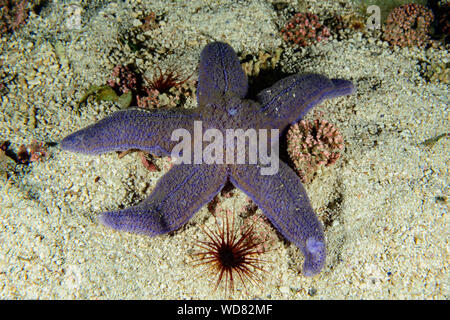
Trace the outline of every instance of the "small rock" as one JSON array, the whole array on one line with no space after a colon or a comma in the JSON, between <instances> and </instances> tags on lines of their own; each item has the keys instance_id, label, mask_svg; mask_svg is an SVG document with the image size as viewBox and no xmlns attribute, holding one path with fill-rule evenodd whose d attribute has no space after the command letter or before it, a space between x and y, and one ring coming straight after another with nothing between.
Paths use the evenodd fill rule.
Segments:
<instances>
[{"instance_id":1,"label":"small rock","mask_svg":"<svg viewBox=\"0 0 450 320\"><path fill-rule=\"evenodd\" d=\"M289 287L283 286L284 287L280 287L280 292L285 295L286 295L290 294L290 290Z\"/></svg>"},{"instance_id":2,"label":"small rock","mask_svg":"<svg viewBox=\"0 0 450 320\"><path fill-rule=\"evenodd\" d=\"M142 22L138 19L134 19L132 23L132 24L134 27L138 27L142 25Z\"/></svg>"}]
</instances>

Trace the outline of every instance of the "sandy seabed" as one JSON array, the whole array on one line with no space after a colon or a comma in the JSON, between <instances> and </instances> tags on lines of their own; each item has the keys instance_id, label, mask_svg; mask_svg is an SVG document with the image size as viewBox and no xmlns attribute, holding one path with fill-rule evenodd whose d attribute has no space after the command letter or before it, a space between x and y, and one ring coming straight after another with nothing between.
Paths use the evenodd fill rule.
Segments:
<instances>
[{"instance_id":1,"label":"sandy seabed","mask_svg":"<svg viewBox=\"0 0 450 320\"><path fill-rule=\"evenodd\" d=\"M156 65L166 67L177 64L187 76L196 70L201 49L213 40L229 42L242 58L249 54L257 56L259 51L273 52L280 46L283 51L278 67L286 73L320 73L329 77L353 80L359 90L351 96L329 100L314 109L338 127L345 139L345 150L338 164L320 171L312 183L305 185L313 207L323 221L326 216L327 264L319 275L308 279L301 274L303 258L298 249L278 236L270 251L260 257L266 261L260 286L239 287L230 298L255 299L449 299L449 190L450 140L444 137L432 147L423 146L423 141L449 131L448 84L427 81L419 67L423 61L448 63L449 53L444 49L392 48L373 33L355 32L343 39L333 40L295 51L280 38L279 29L288 19L269 1L221 1L219 6L212 1L167 2L160 0L147 4L141 0L84 6L78 23L75 9L59 1L52 2L38 14L32 13L23 29L13 35L1 35L0 55L7 92L1 95L0 141L9 140L13 150L32 141L58 142L69 133L92 123L120 108L114 103L89 101L78 109L76 104L91 84L104 85L116 64L133 63L150 77ZM99 224L96 218L100 212L137 204L150 193L158 180L169 168L168 159L157 159L161 172L147 172L136 153L119 159L115 153L91 156L62 152L57 145L49 148L50 158L24 166L15 166L3 158L0 185L0 299L205 299L226 297L221 290L214 291L214 278L203 277L201 269L192 267L193 243L202 237L201 225L213 226L214 220L205 205L187 225L173 233L155 238L113 231ZM147 49L135 52L122 40L126 31L140 26L139 17L153 10L161 20L159 27L140 36ZM352 11L351 1L340 1L343 5L318 0L310 3L308 10L321 16L332 13L344 14ZM230 196L218 196L221 209L235 211L247 203L246 195L234 188ZM303 8L302 2L288 1L289 7L296 11ZM195 98L188 97L184 107L196 107ZM315 118L313 111L306 118Z\"/></svg>"}]
</instances>

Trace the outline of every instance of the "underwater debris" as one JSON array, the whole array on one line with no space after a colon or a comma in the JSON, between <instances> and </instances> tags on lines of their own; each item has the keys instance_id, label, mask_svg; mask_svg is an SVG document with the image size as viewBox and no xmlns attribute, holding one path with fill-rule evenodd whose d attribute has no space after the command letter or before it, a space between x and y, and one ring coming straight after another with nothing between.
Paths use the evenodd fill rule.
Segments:
<instances>
[{"instance_id":1,"label":"underwater debris","mask_svg":"<svg viewBox=\"0 0 450 320\"><path fill-rule=\"evenodd\" d=\"M435 202L439 204L447 204L448 200L448 197L444 196L435 196Z\"/></svg>"},{"instance_id":2,"label":"underwater debris","mask_svg":"<svg viewBox=\"0 0 450 320\"><path fill-rule=\"evenodd\" d=\"M441 139L445 137L450 137L450 133L445 133L441 134L426 140L421 143L421 145L422 145L428 148L428 149L432 149L437 142Z\"/></svg>"},{"instance_id":3,"label":"underwater debris","mask_svg":"<svg viewBox=\"0 0 450 320\"><path fill-rule=\"evenodd\" d=\"M119 41L129 47L130 51L138 54L141 50L145 51L150 50L157 50L156 47L150 44L153 42L155 36L152 32L160 27L159 20L157 17L155 12L151 11L144 14L142 10L140 15L133 20L132 27L128 30L126 34L123 34ZM160 34L157 31L156 34Z\"/></svg>"},{"instance_id":4,"label":"underwater debris","mask_svg":"<svg viewBox=\"0 0 450 320\"><path fill-rule=\"evenodd\" d=\"M152 11L152 12L149 13L142 18L141 19L142 25L139 26L142 31L147 31L155 29L159 27L159 23L157 21L156 17L156 13Z\"/></svg>"},{"instance_id":5,"label":"underwater debris","mask_svg":"<svg viewBox=\"0 0 450 320\"><path fill-rule=\"evenodd\" d=\"M436 62L438 63L427 64L425 68L425 75L426 77L429 81L434 83L441 82L446 84L450 84L450 64L448 61L447 63L443 62Z\"/></svg>"},{"instance_id":6,"label":"underwater debris","mask_svg":"<svg viewBox=\"0 0 450 320\"><path fill-rule=\"evenodd\" d=\"M160 171L160 169L154 164L154 160L152 155L144 151L136 149L128 149L130 150L123 151L118 154L118 158L120 159L124 157L126 155L133 152L138 152L139 156L144 167L151 172Z\"/></svg>"},{"instance_id":7,"label":"underwater debris","mask_svg":"<svg viewBox=\"0 0 450 320\"><path fill-rule=\"evenodd\" d=\"M274 69L278 63L280 59L283 49L278 47L272 54L261 50L258 54L258 57L242 63L241 66L247 76L251 77L255 77L259 75L260 71Z\"/></svg>"},{"instance_id":8,"label":"underwater debris","mask_svg":"<svg viewBox=\"0 0 450 320\"><path fill-rule=\"evenodd\" d=\"M132 71L130 67L126 66L118 65L114 67L114 68L111 76L106 85L91 85L87 91L83 96L78 103L78 107L87 100L90 96L94 96L96 102L105 101L110 101L118 103L123 109L128 108L133 101L133 94L140 89L139 87L140 79L139 75Z\"/></svg>"},{"instance_id":9,"label":"underwater debris","mask_svg":"<svg viewBox=\"0 0 450 320\"><path fill-rule=\"evenodd\" d=\"M95 98L96 102L105 101L110 101L117 102L122 108L126 108L130 106L133 97L131 91L126 92L119 96L114 90L111 86L107 85L99 86L95 85L91 85L88 90L80 100L78 103L78 107L88 99L92 94Z\"/></svg>"},{"instance_id":10,"label":"underwater debris","mask_svg":"<svg viewBox=\"0 0 450 320\"><path fill-rule=\"evenodd\" d=\"M364 35L369 30L366 26L366 22L363 17L354 13L343 15L336 15L331 18L326 20L325 22L330 29L330 33L334 36L333 37L339 40L349 39L354 35L355 31L362 32Z\"/></svg>"}]
</instances>

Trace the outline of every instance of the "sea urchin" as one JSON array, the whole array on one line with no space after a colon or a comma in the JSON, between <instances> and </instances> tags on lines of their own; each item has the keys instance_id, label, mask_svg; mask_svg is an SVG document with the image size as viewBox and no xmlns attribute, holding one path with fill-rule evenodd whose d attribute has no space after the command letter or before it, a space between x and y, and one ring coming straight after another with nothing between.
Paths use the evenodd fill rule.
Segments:
<instances>
[{"instance_id":1,"label":"sea urchin","mask_svg":"<svg viewBox=\"0 0 450 320\"><path fill-rule=\"evenodd\" d=\"M153 78L150 80L146 78L148 84L148 88L151 89L156 90L160 93L165 93L169 91L173 87L179 86L189 80L192 75L188 77L181 81L181 77L174 69L170 68L164 72L157 66L159 73L159 77L155 74Z\"/></svg>"},{"instance_id":2,"label":"sea urchin","mask_svg":"<svg viewBox=\"0 0 450 320\"><path fill-rule=\"evenodd\" d=\"M253 225L246 227L241 231L235 230L234 216L230 224L227 214L225 218L221 219L221 224L216 217L216 229L212 230L207 227L201 227L208 239L205 241L200 241L194 244L203 250L192 254L198 258L194 260L195 266L207 265L211 275L217 274L217 279L214 291L218 288L223 280L225 293L234 291L235 287L235 280L240 281L245 288L246 281L259 286L258 280L260 280L256 273L257 270L266 271L259 265L265 261L256 257L262 253L258 249L263 241L256 241L253 235Z\"/></svg>"}]
</instances>

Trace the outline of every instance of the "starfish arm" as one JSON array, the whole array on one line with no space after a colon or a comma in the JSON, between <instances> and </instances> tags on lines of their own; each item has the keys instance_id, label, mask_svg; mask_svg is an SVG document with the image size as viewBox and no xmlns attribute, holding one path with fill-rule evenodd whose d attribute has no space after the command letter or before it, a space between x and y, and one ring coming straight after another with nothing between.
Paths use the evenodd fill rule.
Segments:
<instances>
[{"instance_id":1,"label":"starfish arm","mask_svg":"<svg viewBox=\"0 0 450 320\"><path fill-rule=\"evenodd\" d=\"M230 180L234 185L242 190L256 203L278 231L288 240L292 242L301 249L305 257L305 261L303 267L303 273L307 276L311 276L319 273L325 263L326 254L324 234L320 223L310 204L306 193L297 175L284 162L280 161L279 171L273 175L260 175L260 166L254 165L241 165L237 166L232 170Z\"/></svg>"},{"instance_id":2,"label":"starfish arm","mask_svg":"<svg viewBox=\"0 0 450 320\"><path fill-rule=\"evenodd\" d=\"M110 211L102 213L99 218L101 223L116 230L137 233L141 233L152 236L169 232L177 229L186 223L202 206L210 201L223 187L226 181L227 176L224 168L212 165L208 166L200 165L190 165L182 164L180 165L174 165L158 182L150 196L138 205L119 211Z\"/></svg>"},{"instance_id":3,"label":"starfish arm","mask_svg":"<svg viewBox=\"0 0 450 320\"><path fill-rule=\"evenodd\" d=\"M75 132L64 138L61 142L61 148L65 150L87 154L98 154L113 151L122 151L130 149L139 149L153 154L157 156L170 155L172 148L179 142L171 140L171 135L174 130L180 128L184 128L191 132L193 127L193 122L197 115L188 110L157 109L153 110L133 109L128 110L118 111L94 124Z\"/></svg>"},{"instance_id":4,"label":"starfish arm","mask_svg":"<svg viewBox=\"0 0 450 320\"><path fill-rule=\"evenodd\" d=\"M209 43L202 51L200 57L199 74L197 92L197 99L200 105L205 105L209 103L214 103L216 96L230 92L235 94L239 97L244 98L247 93L248 85L247 78L241 66L238 58L232 47L227 44L219 42Z\"/></svg>"},{"instance_id":5,"label":"starfish arm","mask_svg":"<svg viewBox=\"0 0 450 320\"><path fill-rule=\"evenodd\" d=\"M302 117L314 106L322 102L323 100L353 93L356 88L351 81L340 79L329 79L323 75L315 74L308 74L304 75L293 75L285 78L279 81L269 88L262 91L256 96L262 107L261 110L266 119L265 125L269 125L274 128L279 128L281 132L287 126L298 121Z\"/></svg>"}]
</instances>

